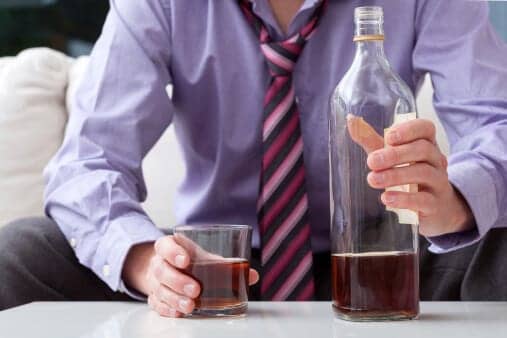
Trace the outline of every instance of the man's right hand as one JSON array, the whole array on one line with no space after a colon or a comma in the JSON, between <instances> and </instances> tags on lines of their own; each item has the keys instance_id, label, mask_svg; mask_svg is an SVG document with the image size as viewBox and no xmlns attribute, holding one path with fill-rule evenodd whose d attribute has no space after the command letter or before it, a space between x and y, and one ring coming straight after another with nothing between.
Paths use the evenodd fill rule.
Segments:
<instances>
[{"instance_id":1,"label":"man's right hand","mask_svg":"<svg viewBox=\"0 0 507 338\"><path fill-rule=\"evenodd\" d=\"M176 242L173 236L166 236L153 243L140 244L133 247L130 251L125 262L123 270L123 279L128 286L148 296L148 305L162 316L171 317L179 317L192 312L195 306L195 300L200 294L200 286L198 282L179 270L187 268L190 263L189 252ZM249 284L254 284L259 280L259 274L251 268L249 278Z\"/></svg>"},{"instance_id":2,"label":"man's right hand","mask_svg":"<svg viewBox=\"0 0 507 338\"><path fill-rule=\"evenodd\" d=\"M123 271L124 280L127 285L148 296L148 303L151 308L163 316L172 317L178 317L192 312L195 306L194 299L198 297L200 290L199 283L177 269L184 269L190 264L190 258L186 251L179 245L174 240L173 236L166 236L153 243L148 243L134 246L129 253L126 260Z\"/></svg>"}]
</instances>

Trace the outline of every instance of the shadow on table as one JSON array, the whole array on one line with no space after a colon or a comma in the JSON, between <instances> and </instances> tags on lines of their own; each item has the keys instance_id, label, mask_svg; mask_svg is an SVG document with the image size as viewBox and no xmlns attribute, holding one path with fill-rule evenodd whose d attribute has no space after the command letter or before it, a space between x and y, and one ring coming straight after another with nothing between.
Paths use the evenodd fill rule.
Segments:
<instances>
[{"instance_id":1,"label":"shadow on table","mask_svg":"<svg viewBox=\"0 0 507 338\"><path fill-rule=\"evenodd\" d=\"M281 310L265 308L265 307L261 309L255 308L257 309L249 309L248 312L248 316L264 317L275 318L287 317L287 313L286 312Z\"/></svg>"},{"instance_id":2,"label":"shadow on table","mask_svg":"<svg viewBox=\"0 0 507 338\"><path fill-rule=\"evenodd\" d=\"M462 320L462 315L458 313L421 313L417 320L421 321L425 321L440 322L440 321L445 322L459 321Z\"/></svg>"}]
</instances>

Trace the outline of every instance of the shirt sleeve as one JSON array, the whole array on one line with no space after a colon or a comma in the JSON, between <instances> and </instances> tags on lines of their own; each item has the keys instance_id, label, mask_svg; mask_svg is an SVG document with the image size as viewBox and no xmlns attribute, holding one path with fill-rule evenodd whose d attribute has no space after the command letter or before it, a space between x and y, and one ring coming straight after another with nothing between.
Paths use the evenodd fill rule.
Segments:
<instances>
[{"instance_id":1,"label":"shirt sleeve","mask_svg":"<svg viewBox=\"0 0 507 338\"><path fill-rule=\"evenodd\" d=\"M161 1L133 1L111 0L111 7L101 36L93 50L89 66L73 101L63 145L45 169L46 186L45 195L45 209L47 214L56 221L73 248L80 262L92 270L113 290L127 291L121 278L124 260L131 247L137 244L153 241L164 235L144 212L140 204L147 197L141 166L144 157L171 122L173 108L164 88L171 82L169 70L170 50L170 36L167 9Z\"/></svg>"},{"instance_id":2,"label":"shirt sleeve","mask_svg":"<svg viewBox=\"0 0 507 338\"><path fill-rule=\"evenodd\" d=\"M434 252L445 252L472 244L481 239L491 228L507 225L507 141L507 95L505 91L507 87L507 46L497 35L490 23L488 3L459 0L427 0L418 2L418 8L416 16L416 38L413 59L414 70L419 77L426 73L430 73L435 92L434 105L448 136L451 147L448 172L450 182L461 192L472 210L475 220L475 228L470 231L429 238L432 243L430 249Z\"/></svg>"}]
</instances>

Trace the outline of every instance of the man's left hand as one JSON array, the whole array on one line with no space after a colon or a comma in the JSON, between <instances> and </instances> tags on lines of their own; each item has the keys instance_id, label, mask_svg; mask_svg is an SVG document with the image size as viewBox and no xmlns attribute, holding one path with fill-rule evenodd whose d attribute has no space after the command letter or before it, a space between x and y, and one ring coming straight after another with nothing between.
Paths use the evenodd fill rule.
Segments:
<instances>
[{"instance_id":1,"label":"man's left hand","mask_svg":"<svg viewBox=\"0 0 507 338\"><path fill-rule=\"evenodd\" d=\"M447 173L447 158L440 150L436 142L436 128L430 120L418 119L399 124L391 128L386 134L386 147L384 147L384 139L373 130L363 119L355 117L349 117L347 125L351 136L368 154L367 164L371 170L367 178L369 185L374 188L379 189L408 184L418 184L418 192L411 193L392 191L385 191L381 196L382 202L388 207L413 210L419 212L420 230L421 234L428 237L469 230L473 225L473 215L467 203L462 196L452 185L449 181ZM409 166L396 167L409 162Z\"/></svg>"}]
</instances>

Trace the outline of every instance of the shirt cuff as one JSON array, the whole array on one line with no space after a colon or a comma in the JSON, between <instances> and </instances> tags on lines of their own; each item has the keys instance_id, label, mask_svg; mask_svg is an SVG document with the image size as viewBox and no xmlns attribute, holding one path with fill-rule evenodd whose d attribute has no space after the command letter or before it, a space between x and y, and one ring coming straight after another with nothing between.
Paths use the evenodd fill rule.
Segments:
<instances>
[{"instance_id":1,"label":"shirt cuff","mask_svg":"<svg viewBox=\"0 0 507 338\"><path fill-rule=\"evenodd\" d=\"M147 301L147 297L143 294L137 291L126 286L126 285L123 280L120 280L119 288L118 291L122 293L126 294L133 299L141 302L145 302Z\"/></svg>"},{"instance_id":2,"label":"shirt cuff","mask_svg":"<svg viewBox=\"0 0 507 338\"><path fill-rule=\"evenodd\" d=\"M473 214L475 222L475 227L471 230L427 238L431 244L429 251L436 253L444 253L456 250L473 244L479 241L494 225L498 217L498 209L494 179L478 162L471 160L450 164L448 171L449 180L454 187L460 192L467 202Z\"/></svg>"},{"instance_id":3,"label":"shirt cuff","mask_svg":"<svg viewBox=\"0 0 507 338\"><path fill-rule=\"evenodd\" d=\"M154 225L148 217L143 215L133 215L119 218L111 222L98 247L93 259L92 269L112 290L116 291L125 292L134 299L145 300L139 294L127 289L121 278L124 262L128 253L133 246L144 243L156 241L159 238L164 236L164 233Z\"/></svg>"}]
</instances>

